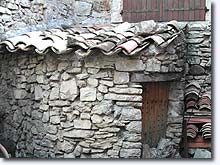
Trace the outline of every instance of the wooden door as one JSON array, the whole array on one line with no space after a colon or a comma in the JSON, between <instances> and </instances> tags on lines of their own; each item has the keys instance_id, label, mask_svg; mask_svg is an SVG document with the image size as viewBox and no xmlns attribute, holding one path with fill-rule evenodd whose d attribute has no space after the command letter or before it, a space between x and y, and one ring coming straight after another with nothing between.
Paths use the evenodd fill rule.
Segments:
<instances>
[{"instance_id":1,"label":"wooden door","mask_svg":"<svg viewBox=\"0 0 220 165\"><path fill-rule=\"evenodd\" d=\"M157 83L147 83L145 86L144 90L143 95L142 120L142 140L143 144L147 144L151 147L156 147L161 137L165 137L166 129L167 118L168 108L168 100L169 88L169 84L165 82L161 82Z\"/></svg>"},{"instance_id":2,"label":"wooden door","mask_svg":"<svg viewBox=\"0 0 220 165\"><path fill-rule=\"evenodd\" d=\"M147 20L164 21L169 21L173 20L182 21L204 21L205 19L205 15L207 10L206 7L206 0L123 0L123 12L122 10L123 21L132 22L138 22Z\"/></svg>"}]
</instances>

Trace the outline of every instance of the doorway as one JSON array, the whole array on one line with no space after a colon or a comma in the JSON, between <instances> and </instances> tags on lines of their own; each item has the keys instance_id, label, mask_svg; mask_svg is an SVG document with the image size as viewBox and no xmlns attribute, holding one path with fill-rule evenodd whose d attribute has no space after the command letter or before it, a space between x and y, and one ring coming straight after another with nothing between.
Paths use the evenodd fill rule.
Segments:
<instances>
[{"instance_id":1,"label":"doorway","mask_svg":"<svg viewBox=\"0 0 220 165\"><path fill-rule=\"evenodd\" d=\"M165 137L166 131L167 116L168 110L169 87L169 82L154 82L152 83L147 83L143 85L144 89L143 92L143 96L142 117L142 141L143 145L148 143L149 147L156 147L160 139L160 138Z\"/></svg>"}]
</instances>

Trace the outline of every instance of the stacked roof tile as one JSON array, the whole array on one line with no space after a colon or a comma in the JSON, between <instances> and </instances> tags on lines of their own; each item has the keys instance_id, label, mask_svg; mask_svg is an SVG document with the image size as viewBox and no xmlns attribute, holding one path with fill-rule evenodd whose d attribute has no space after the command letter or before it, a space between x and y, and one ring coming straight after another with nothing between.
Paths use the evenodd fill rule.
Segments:
<instances>
[{"instance_id":1,"label":"stacked roof tile","mask_svg":"<svg viewBox=\"0 0 220 165\"><path fill-rule=\"evenodd\" d=\"M189 124L188 126L187 124L187 136L193 138L193 139L196 138L197 135L199 130L197 126L193 124Z\"/></svg>"},{"instance_id":2,"label":"stacked roof tile","mask_svg":"<svg viewBox=\"0 0 220 165\"><path fill-rule=\"evenodd\" d=\"M122 53L125 55L132 56L138 53L147 47L151 44L164 48L174 40L181 32L181 31L174 20L166 24L154 24L154 29L146 34L143 30L145 24L153 23L150 21L146 21L134 24L129 23L125 23L118 25L103 26L83 27L73 27L52 29L44 31L29 32L20 36L15 37L7 39L4 41L0 42L0 49L5 48L11 52L15 52L18 50L28 51L33 49L40 54L45 54L49 51L53 50L52 51L57 54L61 54L73 51L77 54L84 57L94 53L94 51L99 51L106 55L112 55L118 53Z\"/></svg>"},{"instance_id":3,"label":"stacked roof tile","mask_svg":"<svg viewBox=\"0 0 220 165\"><path fill-rule=\"evenodd\" d=\"M207 111L211 111L211 94L209 93L204 93L201 97L201 98L198 104L199 105L199 109L202 111L203 110Z\"/></svg>"},{"instance_id":4,"label":"stacked roof tile","mask_svg":"<svg viewBox=\"0 0 220 165\"><path fill-rule=\"evenodd\" d=\"M203 125L201 129L203 139L211 139L211 123L207 123Z\"/></svg>"},{"instance_id":5,"label":"stacked roof tile","mask_svg":"<svg viewBox=\"0 0 220 165\"><path fill-rule=\"evenodd\" d=\"M188 137L195 139L199 136L201 136L204 140L209 139L211 139L211 124L209 121L208 124L206 119L209 119L211 115L211 93L207 92L201 94L201 87L198 82L195 81L188 84L185 89L185 105L186 111L185 115L188 119L192 118L201 119L195 123L192 123L187 121L186 132Z\"/></svg>"},{"instance_id":6,"label":"stacked roof tile","mask_svg":"<svg viewBox=\"0 0 220 165\"><path fill-rule=\"evenodd\" d=\"M208 113L210 110L211 112L211 94L208 92L204 93L200 96L201 91L201 87L200 87L199 83L194 81L194 82L189 83L186 87L185 94L185 103L186 111L187 113L191 113L195 115L210 115L211 113L212 112Z\"/></svg>"},{"instance_id":7,"label":"stacked roof tile","mask_svg":"<svg viewBox=\"0 0 220 165\"><path fill-rule=\"evenodd\" d=\"M199 97L199 95L201 88L199 84L200 83L194 82L192 82L186 86L185 95L185 99L188 103L188 101L192 101L192 100L196 102L198 101Z\"/></svg>"}]
</instances>

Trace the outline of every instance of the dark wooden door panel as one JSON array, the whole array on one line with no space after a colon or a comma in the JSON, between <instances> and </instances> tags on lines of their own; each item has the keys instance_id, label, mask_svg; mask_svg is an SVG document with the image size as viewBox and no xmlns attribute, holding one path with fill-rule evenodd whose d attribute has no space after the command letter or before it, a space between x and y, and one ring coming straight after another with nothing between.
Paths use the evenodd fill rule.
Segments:
<instances>
[{"instance_id":1,"label":"dark wooden door panel","mask_svg":"<svg viewBox=\"0 0 220 165\"><path fill-rule=\"evenodd\" d=\"M203 21L205 20L206 4L205 0L124 0L123 3L123 21L134 22L138 22L146 20L165 21L175 20L182 21Z\"/></svg>"},{"instance_id":2,"label":"dark wooden door panel","mask_svg":"<svg viewBox=\"0 0 220 165\"><path fill-rule=\"evenodd\" d=\"M143 102L142 113L143 117L142 126L143 131L142 137L143 143L148 143L151 147L155 147L158 143L161 137L164 137L166 128L167 116L168 98L169 86L168 84L163 82L164 83L147 83L144 90L143 95Z\"/></svg>"}]
</instances>

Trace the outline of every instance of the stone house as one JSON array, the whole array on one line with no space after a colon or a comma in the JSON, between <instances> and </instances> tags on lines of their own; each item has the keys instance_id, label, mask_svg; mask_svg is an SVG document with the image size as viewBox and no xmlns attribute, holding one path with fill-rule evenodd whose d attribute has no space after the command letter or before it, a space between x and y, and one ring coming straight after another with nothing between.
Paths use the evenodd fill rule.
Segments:
<instances>
[{"instance_id":1,"label":"stone house","mask_svg":"<svg viewBox=\"0 0 220 165\"><path fill-rule=\"evenodd\" d=\"M107 25L67 26L38 31L28 32L22 35L9 37L5 36L0 43L0 115L1 119L0 124L2 137L11 143L14 147L16 157L61 158L181 158L181 154L184 133L185 93L187 85L196 81L200 87L200 95L211 91L211 26L209 22L192 23L171 21L164 23L157 23L153 21L144 21L136 23L124 23ZM120 18L113 16L121 13L117 11L111 13L111 18Z\"/></svg>"}]
</instances>

